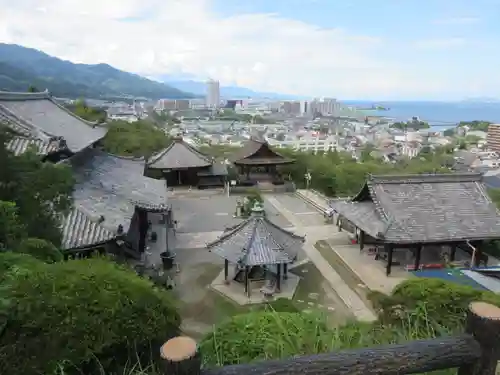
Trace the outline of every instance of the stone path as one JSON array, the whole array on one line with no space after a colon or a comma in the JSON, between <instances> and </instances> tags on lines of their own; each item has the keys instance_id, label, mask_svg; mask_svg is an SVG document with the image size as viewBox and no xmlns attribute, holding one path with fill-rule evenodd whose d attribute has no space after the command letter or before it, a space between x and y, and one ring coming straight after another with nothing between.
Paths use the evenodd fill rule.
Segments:
<instances>
[{"instance_id":1,"label":"stone path","mask_svg":"<svg viewBox=\"0 0 500 375\"><path fill-rule=\"evenodd\" d=\"M297 234L306 234L306 241L303 248L307 255L345 304L351 311L357 319L370 322L376 320L376 316L365 304L361 299L344 281L323 257L313 245L319 240L339 236L345 236L345 233L336 232L334 227L328 225L309 227L304 225L296 216L296 214L282 204L274 196L267 196L266 199L270 203L295 227Z\"/></svg>"}]
</instances>

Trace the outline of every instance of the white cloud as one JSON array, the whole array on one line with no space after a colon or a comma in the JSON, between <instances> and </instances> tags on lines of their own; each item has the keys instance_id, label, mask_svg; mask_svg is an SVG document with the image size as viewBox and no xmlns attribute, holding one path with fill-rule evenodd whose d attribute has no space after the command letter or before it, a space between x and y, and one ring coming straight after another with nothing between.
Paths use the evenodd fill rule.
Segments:
<instances>
[{"instance_id":1,"label":"white cloud","mask_svg":"<svg viewBox=\"0 0 500 375\"><path fill-rule=\"evenodd\" d=\"M478 23L481 19L477 17L451 17L449 18L445 18L434 20L433 23L437 25L469 25Z\"/></svg>"},{"instance_id":2,"label":"white cloud","mask_svg":"<svg viewBox=\"0 0 500 375\"><path fill-rule=\"evenodd\" d=\"M423 49L447 49L464 46L468 42L463 38L440 38L436 39L430 39L422 40L415 42L415 47Z\"/></svg>"},{"instance_id":3,"label":"white cloud","mask_svg":"<svg viewBox=\"0 0 500 375\"><path fill-rule=\"evenodd\" d=\"M228 17L217 16L210 9L210 0L98 0L0 0L0 41L38 48L50 54L76 62L91 63L105 62L122 69L150 76L173 73L216 78L223 84L236 84L262 90L305 95L332 96L343 98L398 98L439 96L449 89L449 83L441 78L438 71L416 71L406 65L404 56L389 58L396 48L386 41L340 29L323 29L310 24L280 17L274 14L244 14ZM126 18L136 22L123 22Z\"/></svg>"}]
</instances>

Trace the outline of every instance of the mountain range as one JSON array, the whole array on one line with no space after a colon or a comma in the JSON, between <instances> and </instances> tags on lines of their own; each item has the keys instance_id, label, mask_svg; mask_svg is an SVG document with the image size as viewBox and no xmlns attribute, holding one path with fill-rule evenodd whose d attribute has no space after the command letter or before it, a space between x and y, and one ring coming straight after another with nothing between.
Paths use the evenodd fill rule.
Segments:
<instances>
[{"instance_id":1,"label":"mountain range","mask_svg":"<svg viewBox=\"0 0 500 375\"><path fill-rule=\"evenodd\" d=\"M113 99L139 97L154 99L169 98L192 98L197 96L189 92L186 92L170 85L145 78L141 76L119 70L107 64L77 64L54 57L38 50L17 45L0 43L0 90L9 91L27 91L31 85L40 90L48 89L52 95L59 97L74 98L82 97L91 98Z\"/></svg>"},{"instance_id":2,"label":"mountain range","mask_svg":"<svg viewBox=\"0 0 500 375\"><path fill-rule=\"evenodd\" d=\"M297 96L268 92L262 92L239 86L220 86L220 96L226 99L260 98L279 99L286 100L301 99ZM206 95L206 82L173 75L162 75L154 78L159 81L183 91L192 93L196 95Z\"/></svg>"}]
</instances>

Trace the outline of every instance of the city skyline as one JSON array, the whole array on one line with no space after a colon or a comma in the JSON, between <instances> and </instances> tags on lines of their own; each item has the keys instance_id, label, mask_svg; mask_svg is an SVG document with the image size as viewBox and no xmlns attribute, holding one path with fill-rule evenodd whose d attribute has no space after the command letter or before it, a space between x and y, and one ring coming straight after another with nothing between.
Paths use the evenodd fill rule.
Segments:
<instances>
[{"instance_id":1,"label":"city skyline","mask_svg":"<svg viewBox=\"0 0 500 375\"><path fill-rule=\"evenodd\" d=\"M324 0L278 0L271 2L256 0L251 2L220 0L147 1L127 0L119 3L90 1L83 3L72 0L37 1L23 0L12 3L0 0L3 11L1 15L0 41L36 48L54 56L82 63L108 63L120 69L152 77L164 74L187 76L203 81L210 77L219 81L221 86L236 85L256 90L311 97L324 96L353 99L403 100L458 100L469 97L500 97L500 80L493 65L500 33L495 20L500 4L497 0L457 1L408 0L403 3L392 0L384 0L373 5L365 0L353 0L349 4Z\"/></svg>"}]
</instances>

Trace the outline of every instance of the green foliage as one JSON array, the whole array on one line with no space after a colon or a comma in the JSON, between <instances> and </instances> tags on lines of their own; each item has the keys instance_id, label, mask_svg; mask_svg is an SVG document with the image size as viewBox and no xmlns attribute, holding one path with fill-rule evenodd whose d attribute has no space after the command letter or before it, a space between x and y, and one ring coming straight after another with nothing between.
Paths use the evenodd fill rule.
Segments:
<instances>
[{"instance_id":1,"label":"green foliage","mask_svg":"<svg viewBox=\"0 0 500 375\"><path fill-rule=\"evenodd\" d=\"M113 121L110 126L108 131L103 141L103 145L106 151L110 153L123 156L144 157L148 158L155 153L160 151L165 148L170 144L171 140L162 130L158 128L148 121L141 120L131 123L120 121Z\"/></svg>"},{"instance_id":2,"label":"green foliage","mask_svg":"<svg viewBox=\"0 0 500 375\"><path fill-rule=\"evenodd\" d=\"M0 132L0 162L2 166L0 174L0 201L15 203L18 221L23 227L24 236L28 237L44 239L59 247L61 239L60 217L68 211L72 204L72 196L74 181L70 167L62 164L55 165L50 163L43 163L38 155L33 152L27 152L19 156L15 156L4 147L9 137L4 133ZM19 226L15 222L9 221L14 226L10 229L1 229L9 231L20 232ZM3 214L7 214L6 208L10 207L10 216L12 220L12 206L3 204ZM16 236L11 238L15 240Z\"/></svg>"},{"instance_id":3,"label":"green foliage","mask_svg":"<svg viewBox=\"0 0 500 375\"><path fill-rule=\"evenodd\" d=\"M34 271L39 267L44 265L44 263L38 260L27 254L16 253L9 251L0 252L0 285L6 280L10 277L10 272L14 270L18 270L20 269L26 272ZM2 294L0 294L1 299Z\"/></svg>"},{"instance_id":4,"label":"green foliage","mask_svg":"<svg viewBox=\"0 0 500 375\"><path fill-rule=\"evenodd\" d=\"M383 322L394 323L408 321L414 322L418 320L423 324L433 325L437 327L444 327L449 330L463 329L468 305L474 301L484 301L500 306L500 296L492 292L478 290L470 286L457 284L434 278L411 278L398 285L390 296L379 295L372 299L375 305L381 312L381 318Z\"/></svg>"},{"instance_id":5,"label":"green foliage","mask_svg":"<svg viewBox=\"0 0 500 375\"><path fill-rule=\"evenodd\" d=\"M416 120L418 119L413 119L412 121L404 122L396 122L391 125L392 128L394 128L402 130L406 130L410 129L417 130L426 129L430 128L430 126L427 122Z\"/></svg>"},{"instance_id":6,"label":"green foliage","mask_svg":"<svg viewBox=\"0 0 500 375\"><path fill-rule=\"evenodd\" d=\"M7 326L0 338L0 368L7 373L18 373L33 375L53 371L60 362L81 368L88 368L88 362L98 361L104 368L114 368L116 362L128 361L129 350L138 350L139 355L144 354L139 349L148 347L150 343L155 347L179 332L180 319L171 296L168 292L155 289L150 282L106 259L87 259L41 265L33 272L18 274L3 283L9 287L2 289L3 296L13 303L9 310Z\"/></svg>"},{"instance_id":7,"label":"green foliage","mask_svg":"<svg viewBox=\"0 0 500 375\"><path fill-rule=\"evenodd\" d=\"M20 239L24 234L24 228L21 222L18 214L18 210L14 202L10 202L0 201L0 249L7 249L11 248L17 244Z\"/></svg>"},{"instance_id":8,"label":"green foliage","mask_svg":"<svg viewBox=\"0 0 500 375\"><path fill-rule=\"evenodd\" d=\"M64 258L60 250L59 250L51 243L45 240L36 238L27 238L22 240L19 245L15 248L15 252L25 254L31 255L35 258L47 263L52 263L62 261Z\"/></svg>"},{"instance_id":9,"label":"green foliage","mask_svg":"<svg viewBox=\"0 0 500 375\"><path fill-rule=\"evenodd\" d=\"M260 311L235 316L225 323L218 325L212 333L206 336L199 346L203 354L205 362L210 365L225 365L243 363L254 361L284 357L286 354L297 355L308 353L316 353L318 341L327 330L326 325L323 320L316 316L297 313L264 311ZM296 339L300 336L300 340Z\"/></svg>"},{"instance_id":10,"label":"green foliage","mask_svg":"<svg viewBox=\"0 0 500 375\"><path fill-rule=\"evenodd\" d=\"M106 121L107 115L106 110L102 109L90 107L87 104L83 99L79 99L72 105L66 106L79 117L88 121L96 122L98 123L102 123Z\"/></svg>"},{"instance_id":11,"label":"green foliage","mask_svg":"<svg viewBox=\"0 0 500 375\"><path fill-rule=\"evenodd\" d=\"M367 174L410 174L433 173L449 173L450 171L448 167L453 161L451 156L439 150L435 152L430 152L420 157L407 160L402 160L396 163L384 163L365 153L365 162L358 162L349 154L334 150L321 154L315 154L308 152L299 152L289 149L279 149L280 154L295 160L294 164L282 168L282 173L290 176L299 189L305 187L305 172L309 173L311 177L310 187L330 196L353 196L358 193L366 180Z\"/></svg>"},{"instance_id":12,"label":"green foliage","mask_svg":"<svg viewBox=\"0 0 500 375\"><path fill-rule=\"evenodd\" d=\"M492 122L486 121L475 120L473 121L461 121L458 125L458 127L462 127L466 126L470 128L471 130L475 130L487 132L488 130L489 125L493 123Z\"/></svg>"},{"instance_id":13,"label":"green foliage","mask_svg":"<svg viewBox=\"0 0 500 375\"><path fill-rule=\"evenodd\" d=\"M143 77L116 69L106 64L95 64L91 65L75 64L45 54L37 50L9 44L0 44L0 87L6 90L26 92L26 88L32 85L42 89L48 89L55 97L79 98L77 97L120 99L124 97L143 97L155 99L168 98L191 98L195 96L162 83L150 80Z\"/></svg>"}]
</instances>

